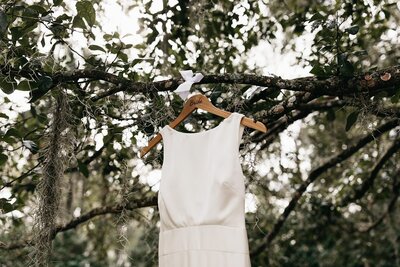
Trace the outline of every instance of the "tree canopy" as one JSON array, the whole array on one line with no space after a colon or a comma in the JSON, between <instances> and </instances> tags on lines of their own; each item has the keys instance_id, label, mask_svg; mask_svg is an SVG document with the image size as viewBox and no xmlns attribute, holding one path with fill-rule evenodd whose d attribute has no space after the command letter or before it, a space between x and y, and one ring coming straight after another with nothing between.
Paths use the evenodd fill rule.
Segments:
<instances>
[{"instance_id":1,"label":"tree canopy","mask_svg":"<svg viewBox=\"0 0 400 267\"><path fill-rule=\"evenodd\" d=\"M400 5L396 0L374 1L309 1L297 0L275 1L180 1L118 1L121 17L110 11L110 1L2 0L0 4L0 88L2 92L0 115L0 226L0 265L8 266L157 266L158 225L157 184L149 182L149 177L159 176L163 160L163 145L157 145L142 160L138 153L157 132L181 112L183 100L173 92L183 80L178 71L188 69L204 74L204 78L191 88L204 94L220 109L239 112L264 123L268 129L266 134L246 128L240 148L243 171L246 177L246 193L256 205L245 213L253 266L400 266L398 197L400 192L400 90L399 39ZM255 51L258 58L266 57L266 43L275 48L274 53L293 55L297 65L309 70L309 76L290 78L275 74L267 74L265 68L248 63ZM210 114L195 112L187 122L191 127L179 126L179 131L194 132L215 127ZM107 31L107 20L118 21L121 30ZM306 48L302 48L298 41L310 37ZM271 68L284 62L267 62ZM294 149L285 153L290 141ZM122 34L123 25L130 33Z\"/></svg>"}]
</instances>

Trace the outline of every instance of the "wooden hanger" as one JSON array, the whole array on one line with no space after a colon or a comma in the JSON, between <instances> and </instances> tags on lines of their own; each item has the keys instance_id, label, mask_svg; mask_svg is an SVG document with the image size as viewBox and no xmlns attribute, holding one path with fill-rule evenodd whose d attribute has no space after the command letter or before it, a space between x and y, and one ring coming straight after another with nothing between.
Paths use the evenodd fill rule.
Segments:
<instances>
[{"instance_id":1,"label":"wooden hanger","mask_svg":"<svg viewBox=\"0 0 400 267\"><path fill-rule=\"evenodd\" d=\"M196 109L200 108L201 109L222 117L227 118L231 113L218 108L213 105L205 95L201 94L196 94L191 97L186 101L182 110L178 117L168 125L173 128L174 128L187 117ZM245 117L243 117L240 123L243 125L260 131L266 133L267 129L265 125L261 122L256 122L255 120ZM141 158L149 151L159 142L161 141L162 137L159 132L155 137L150 140L147 146L142 149L140 155Z\"/></svg>"}]
</instances>

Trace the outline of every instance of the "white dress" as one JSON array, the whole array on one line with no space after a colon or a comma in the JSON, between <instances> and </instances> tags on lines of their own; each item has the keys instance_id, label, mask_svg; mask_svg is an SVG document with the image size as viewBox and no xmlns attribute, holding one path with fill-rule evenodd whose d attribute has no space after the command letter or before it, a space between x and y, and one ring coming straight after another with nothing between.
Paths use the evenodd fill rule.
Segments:
<instances>
[{"instance_id":1,"label":"white dress","mask_svg":"<svg viewBox=\"0 0 400 267\"><path fill-rule=\"evenodd\" d=\"M164 126L160 132L163 140L164 151L160 185L158 196L158 203L160 218L160 225L158 255L159 267L251 267L249 253L248 237L245 226L245 179L240 162L239 148L244 128L240 123L243 114L234 111L217 126L209 130L195 133L186 133L178 131L168 125Z\"/></svg>"}]
</instances>

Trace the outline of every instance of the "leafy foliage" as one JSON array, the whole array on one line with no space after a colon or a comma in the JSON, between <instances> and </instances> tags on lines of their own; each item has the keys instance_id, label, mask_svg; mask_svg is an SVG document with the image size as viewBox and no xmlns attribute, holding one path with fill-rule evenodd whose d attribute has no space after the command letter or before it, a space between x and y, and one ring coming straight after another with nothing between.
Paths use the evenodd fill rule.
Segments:
<instances>
[{"instance_id":1,"label":"leafy foliage","mask_svg":"<svg viewBox=\"0 0 400 267\"><path fill-rule=\"evenodd\" d=\"M394 33L392 25L399 25L399 5L394 1L297 1L164 1L160 10L154 11L154 1L132 1L121 7L128 13L133 10L139 14L140 36L143 41L130 40L118 32L108 32L103 28L101 19L109 15L105 1L40 1L5 0L0 3L0 89L3 94L0 113L0 169L2 174L0 180L0 224L3 230L0 234L0 244L14 244L30 236L32 209L42 175L43 151L46 147L45 137L51 127L51 110L62 87L67 94L75 127L63 134L76 136L71 165L65 168L59 225L63 225L96 208L113 205L127 197L129 203L154 197L154 186L142 180L153 169L159 169L162 163L162 152L155 148L148 156L148 163L137 160L137 147L158 131L158 127L174 119L182 106L181 98L152 90L151 86L133 94L129 90L93 99L111 90L117 90L121 84L106 82L95 75L66 79L77 71L103 71L129 80L148 82L163 77L180 77L178 70L191 69L211 74L234 73L263 74L262 69L247 66L248 53L266 41L275 46L282 42L282 53L296 50L298 63L311 68L309 73L320 79L339 75L345 81L360 73L398 64L400 55L397 42L386 37ZM335 206L365 180L381 154L392 141L391 134L366 147L348 160L326 171L303 197L292 216L288 217L275 242L251 260L254 266L388 266L399 265L398 212L391 212L367 233L360 230L379 219L394 194L399 160L397 153L383 167L375 184L362 198L344 207ZM307 110L315 115L310 119L306 118L295 144L294 167L287 167L282 160L266 174L263 170L244 170L250 181L248 188L258 201L256 211L246 213L251 248L257 247L282 213L281 200L285 202L304 181L309 170L298 161L308 162L314 167L349 146L372 125L378 125L386 107L398 108L400 90L398 86L387 88L377 95L361 94L353 102L365 102L365 109L344 106ZM134 266L156 266L157 224L159 214L155 206L127 212L130 220L126 222L128 243L122 250L117 244L114 221L116 214L102 214L55 236L53 260L56 266L110 266L123 261ZM262 114L275 133L248 146L249 152L262 146L255 160L265 169L283 155L278 133L285 129L279 124L283 118L289 126L293 117L305 114L299 107L299 113L286 113L284 118L269 111L292 96L288 90L233 84L214 84L201 86L211 101L226 110L239 108L246 114ZM7 250L0 246L0 266L28 266L25 248ZM298 37L313 35L310 56L295 48ZM22 112L10 98L25 93L29 108ZM194 125L201 123L209 128L203 115L196 115ZM120 194L120 190L128 190L125 197Z\"/></svg>"}]
</instances>

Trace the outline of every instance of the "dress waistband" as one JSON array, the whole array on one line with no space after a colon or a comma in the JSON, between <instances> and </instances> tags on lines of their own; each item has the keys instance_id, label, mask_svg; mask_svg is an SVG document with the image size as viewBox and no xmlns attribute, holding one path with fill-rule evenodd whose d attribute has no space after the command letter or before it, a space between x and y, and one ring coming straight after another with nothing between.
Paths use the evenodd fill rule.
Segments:
<instances>
[{"instance_id":1,"label":"dress waistband","mask_svg":"<svg viewBox=\"0 0 400 267\"><path fill-rule=\"evenodd\" d=\"M246 228L225 226L221 225L199 225L197 226L188 226L159 232L159 254L160 256L187 250L209 250L236 253L249 253L248 241Z\"/></svg>"}]
</instances>

